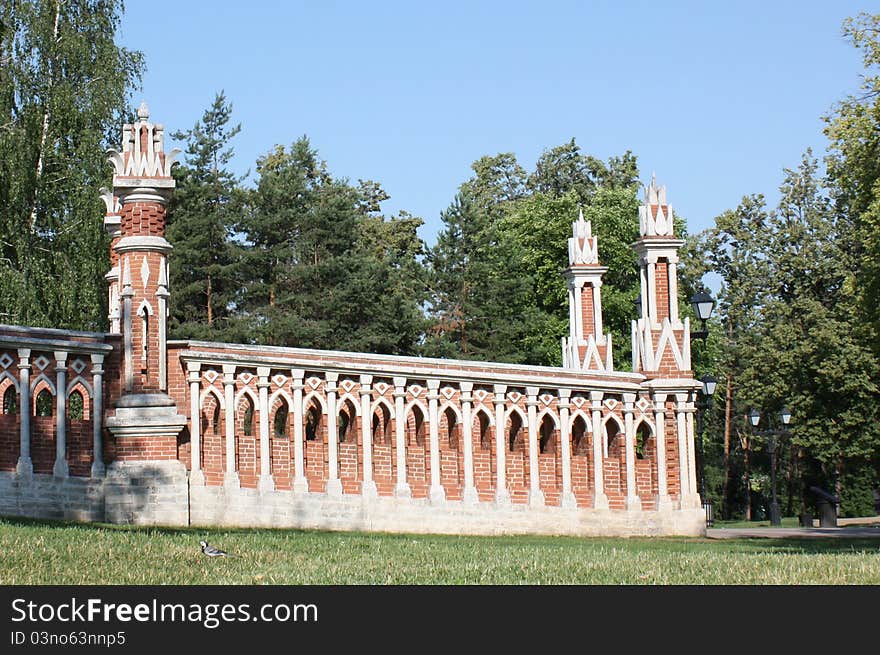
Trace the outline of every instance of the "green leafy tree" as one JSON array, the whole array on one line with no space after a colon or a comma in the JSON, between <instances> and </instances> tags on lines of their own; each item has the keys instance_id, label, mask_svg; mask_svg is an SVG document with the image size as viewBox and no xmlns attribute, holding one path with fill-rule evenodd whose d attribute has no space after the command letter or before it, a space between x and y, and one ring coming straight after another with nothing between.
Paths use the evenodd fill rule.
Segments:
<instances>
[{"instance_id":1,"label":"green leafy tree","mask_svg":"<svg viewBox=\"0 0 880 655\"><path fill-rule=\"evenodd\" d=\"M171 135L186 142L186 164L173 169L177 185L169 212L168 237L175 247L171 262L171 287L172 293L170 327L173 336L228 340L236 335L234 309L240 285L241 246L232 237L233 228L241 210L240 180L228 168L234 152L229 142L240 132L240 125L230 126L232 107L221 90L192 129Z\"/></svg>"},{"instance_id":2,"label":"green leafy tree","mask_svg":"<svg viewBox=\"0 0 880 655\"><path fill-rule=\"evenodd\" d=\"M389 219L379 213L379 204L388 197L378 184L367 180L354 187L345 180L334 179L305 136L286 149L279 146L258 161L259 182L250 195L249 210L240 226L249 250L246 258L248 274L241 310L257 341L277 345L399 354L413 354L420 339L424 320L419 308L425 285L419 258L424 248L416 233L422 221L405 213Z\"/></svg>"},{"instance_id":3,"label":"green leafy tree","mask_svg":"<svg viewBox=\"0 0 880 655\"><path fill-rule=\"evenodd\" d=\"M3 0L0 4L0 208L0 320L15 323L85 329L106 328L106 284L103 277L109 267L108 242L102 226L103 207L96 190L109 184L111 170L106 161L105 149L118 146L118 130L126 115L130 92L139 82L143 70L142 55L119 47L114 41L122 10L120 0Z\"/></svg>"}]
</instances>

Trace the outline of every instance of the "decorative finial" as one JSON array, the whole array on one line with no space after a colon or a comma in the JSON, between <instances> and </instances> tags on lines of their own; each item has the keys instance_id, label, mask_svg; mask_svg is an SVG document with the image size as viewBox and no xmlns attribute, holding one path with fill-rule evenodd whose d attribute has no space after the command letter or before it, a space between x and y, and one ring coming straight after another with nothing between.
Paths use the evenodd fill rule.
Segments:
<instances>
[{"instance_id":1,"label":"decorative finial","mask_svg":"<svg viewBox=\"0 0 880 655\"><path fill-rule=\"evenodd\" d=\"M148 121L150 115L148 106L146 102L143 100L138 109L137 114L140 122L145 123Z\"/></svg>"}]
</instances>

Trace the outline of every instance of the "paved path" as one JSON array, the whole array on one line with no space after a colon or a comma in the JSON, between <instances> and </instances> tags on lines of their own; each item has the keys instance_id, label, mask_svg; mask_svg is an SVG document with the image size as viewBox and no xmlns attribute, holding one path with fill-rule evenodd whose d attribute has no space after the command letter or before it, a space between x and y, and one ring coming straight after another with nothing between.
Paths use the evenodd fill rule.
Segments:
<instances>
[{"instance_id":1,"label":"paved path","mask_svg":"<svg viewBox=\"0 0 880 655\"><path fill-rule=\"evenodd\" d=\"M707 528L707 537L715 539L736 538L872 538L880 539L880 525L859 527L815 528L778 528L768 527L746 528Z\"/></svg>"}]
</instances>

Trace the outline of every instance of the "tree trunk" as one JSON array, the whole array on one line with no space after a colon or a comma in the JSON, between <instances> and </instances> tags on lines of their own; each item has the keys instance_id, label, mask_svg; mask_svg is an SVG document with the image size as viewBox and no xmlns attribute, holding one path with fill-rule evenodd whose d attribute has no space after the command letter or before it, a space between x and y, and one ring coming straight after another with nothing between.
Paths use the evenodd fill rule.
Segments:
<instances>
[{"instance_id":1,"label":"tree trunk","mask_svg":"<svg viewBox=\"0 0 880 655\"><path fill-rule=\"evenodd\" d=\"M212 281L211 276L209 273L207 276L207 323L210 328L213 324L212 295Z\"/></svg>"},{"instance_id":2,"label":"tree trunk","mask_svg":"<svg viewBox=\"0 0 880 655\"><path fill-rule=\"evenodd\" d=\"M748 436L742 437L743 449L744 476L745 486L745 520L749 521L752 517L751 505L750 474L750 463L749 440Z\"/></svg>"},{"instance_id":3,"label":"tree trunk","mask_svg":"<svg viewBox=\"0 0 880 655\"><path fill-rule=\"evenodd\" d=\"M732 412L732 384L729 374L726 383L725 403L724 426L724 450L723 454L724 482L723 510L722 515L727 519L731 519L731 501L732 491L731 486L732 482L731 477L731 434Z\"/></svg>"}]
</instances>

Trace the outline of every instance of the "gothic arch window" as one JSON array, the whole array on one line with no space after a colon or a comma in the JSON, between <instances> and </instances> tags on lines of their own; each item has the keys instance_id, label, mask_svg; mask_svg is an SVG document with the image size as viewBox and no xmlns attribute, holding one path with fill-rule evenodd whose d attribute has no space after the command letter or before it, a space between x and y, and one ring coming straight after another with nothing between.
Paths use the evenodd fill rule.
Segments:
<instances>
[{"instance_id":1,"label":"gothic arch window","mask_svg":"<svg viewBox=\"0 0 880 655\"><path fill-rule=\"evenodd\" d=\"M255 408L252 399L248 396L244 396L242 401L245 406L242 415L242 432L244 436L253 436L253 431L254 416Z\"/></svg>"},{"instance_id":2,"label":"gothic arch window","mask_svg":"<svg viewBox=\"0 0 880 655\"><path fill-rule=\"evenodd\" d=\"M449 447L454 450L458 448L459 425L458 425L456 413L448 406L444 412L444 418L446 423Z\"/></svg>"},{"instance_id":3,"label":"gothic arch window","mask_svg":"<svg viewBox=\"0 0 880 655\"><path fill-rule=\"evenodd\" d=\"M391 442L390 427L390 422L391 418L389 410L383 403L379 403L374 412L372 423L372 432L376 444L388 444Z\"/></svg>"},{"instance_id":4,"label":"gothic arch window","mask_svg":"<svg viewBox=\"0 0 880 655\"><path fill-rule=\"evenodd\" d=\"M490 422L489 418L484 411L480 410L477 413L479 423L478 425L480 449L488 450L491 446Z\"/></svg>"},{"instance_id":5,"label":"gothic arch window","mask_svg":"<svg viewBox=\"0 0 880 655\"><path fill-rule=\"evenodd\" d=\"M555 425L552 418L549 414L545 414L542 419L539 431L539 453L550 453L555 452Z\"/></svg>"},{"instance_id":6,"label":"gothic arch window","mask_svg":"<svg viewBox=\"0 0 880 655\"><path fill-rule=\"evenodd\" d=\"M586 439L587 427L586 422L582 416L577 415L572 425L572 436L573 446L572 450L574 455L587 455L587 437Z\"/></svg>"},{"instance_id":7,"label":"gothic arch window","mask_svg":"<svg viewBox=\"0 0 880 655\"><path fill-rule=\"evenodd\" d=\"M38 394L35 401L35 415L39 417L48 417L53 415L53 397L48 389L44 388Z\"/></svg>"},{"instance_id":8,"label":"gothic arch window","mask_svg":"<svg viewBox=\"0 0 880 655\"><path fill-rule=\"evenodd\" d=\"M338 434L340 443L345 443L351 441L356 441L356 409L350 399L346 399L341 408L338 419Z\"/></svg>"},{"instance_id":9,"label":"gothic arch window","mask_svg":"<svg viewBox=\"0 0 880 655\"><path fill-rule=\"evenodd\" d=\"M2 402L2 413L6 415L18 414L18 399L16 391L14 387L11 385L4 391Z\"/></svg>"},{"instance_id":10,"label":"gothic arch window","mask_svg":"<svg viewBox=\"0 0 880 655\"><path fill-rule=\"evenodd\" d=\"M620 424L616 419L612 417L605 424L605 436L606 440L604 457L615 456L619 456L622 449L622 444L624 436Z\"/></svg>"},{"instance_id":11,"label":"gothic arch window","mask_svg":"<svg viewBox=\"0 0 880 655\"><path fill-rule=\"evenodd\" d=\"M273 432L274 436L279 438L286 437L289 411L286 405L282 403L275 413L273 423Z\"/></svg>"},{"instance_id":12,"label":"gothic arch window","mask_svg":"<svg viewBox=\"0 0 880 655\"><path fill-rule=\"evenodd\" d=\"M648 448L648 443L651 436L651 431L649 427L645 422L640 423L636 433L635 448L637 459L646 459Z\"/></svg>"},{"instance_id":13,"label":"gothic arch window","mask_svg":"<svg viewBox=\"0 0 880 655\"><path fill-rule=\"evenodd\" d=\"M515 412L511 412L509 426L510 424L508 435L509 449L512 453L520 442L521 444L522 436L523 421L519 413L514 411Z\"/></svg>"},{"instance_id":14,"label":"gothic arch window","mask_svg":"<svg viewBox=\"0 0 880 655\"><path fill-rule=\"evenodd\" d=\"M313 441L317 440L321 423L321 414L317 407L313 404L309 408L306 414L305 431L305 437L307 441Z\"/></svg>"},{"instance_id":15,"label":"gothic arch window","mask_svg":"<svg viewBox=\"0 0 880 655\"><path fill-rule=\"evenodd\" d=\"M416 446L425 446L426 428L427 427L424 413L419 405L415 404L411 406L411 412L413 420L413 430L410 435L414 438Z\"/></svg>"},{"instance_id":16,"label":"gothic arch window","mask_svg":"<svg viewBox=\"0 0 880 655\"><path fill-rule=\"evenodd\" d=\"M70 394L67 405L68 417L72 420L83 420L85 406L82 394L77 390Z\"/></svg>"}]
</instances>

